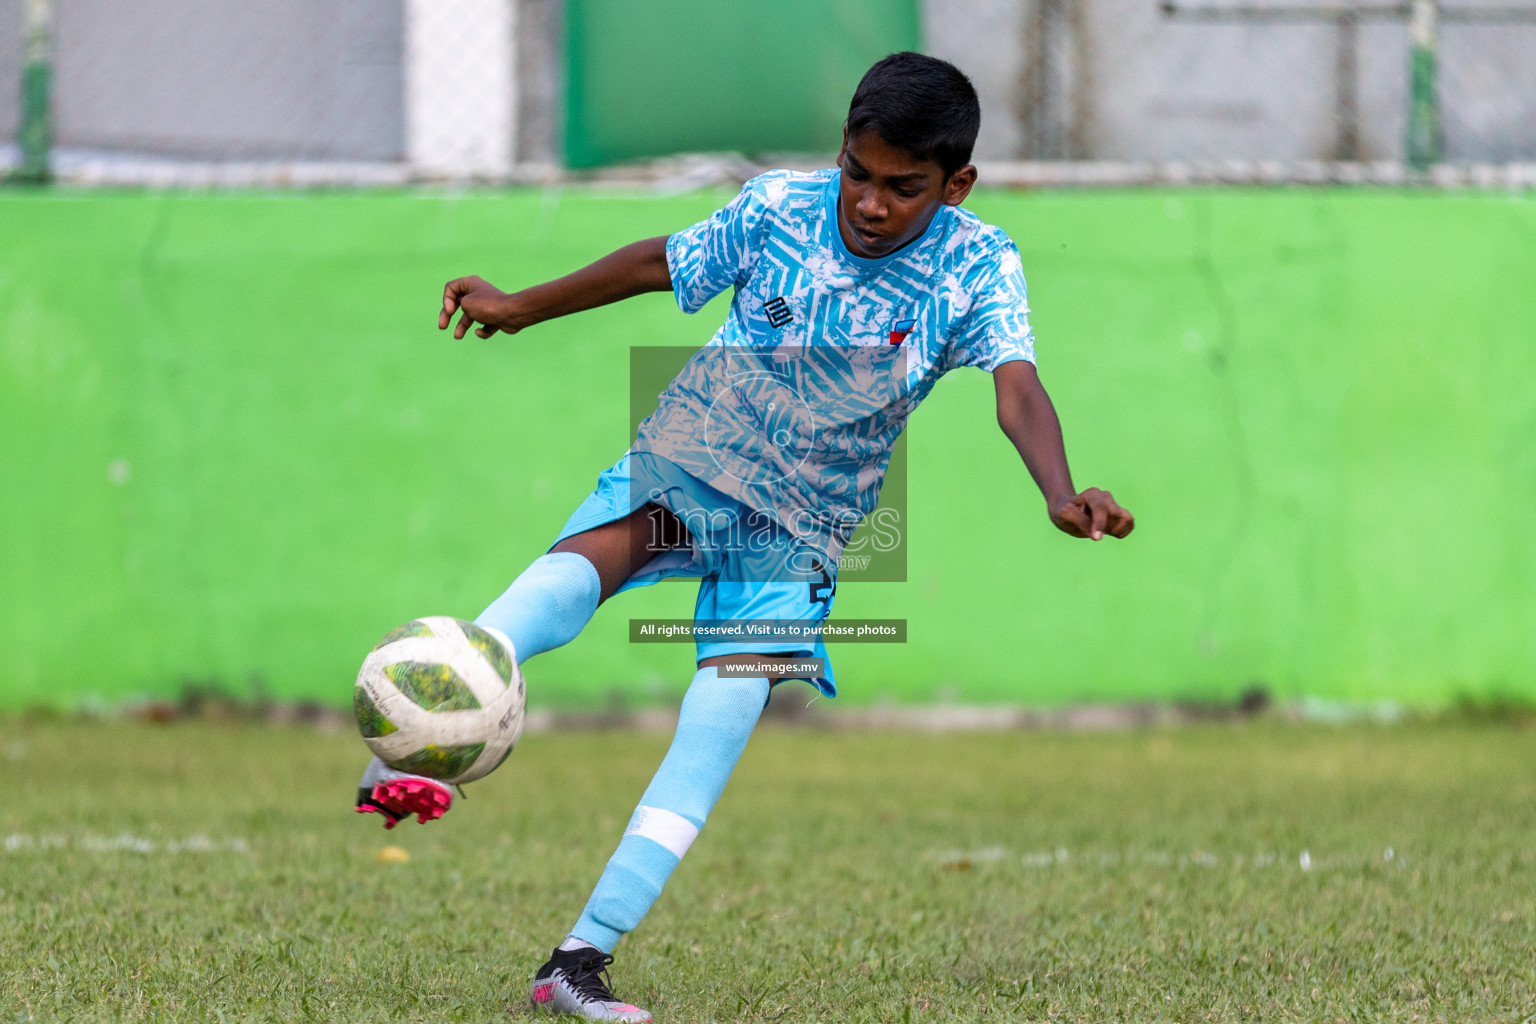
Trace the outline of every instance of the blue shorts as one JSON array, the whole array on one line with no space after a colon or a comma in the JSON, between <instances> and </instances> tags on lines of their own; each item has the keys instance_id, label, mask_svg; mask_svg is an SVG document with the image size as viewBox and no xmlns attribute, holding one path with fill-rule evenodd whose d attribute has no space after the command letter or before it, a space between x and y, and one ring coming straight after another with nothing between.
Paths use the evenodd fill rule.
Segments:
<instances>
[{"instance_id":1,"label":"blue shorts","mask_svg":"<svg viewBox=\"0 0 1536 1024\"><path fill-rule=\"evenodd\" d=\"M766 515L705 484L670 461L653 453L631 451L598 476L597 486L570 517L554 543L624 517L651 502L667 509L680 519L692 539L691 549L677 548L654 556L620 586L619 591L653 584L670 576L701 578L695 613L695 623L770 623L779 631L777 639L709 640L696 638L697 659L740 653L762 653L823 659L824 676L809 679L827 697L836 697L835 681L820 636L811 643L790 638L783 633L811 634L831 612L838 568Z\"/></svg>"}]
</instances>

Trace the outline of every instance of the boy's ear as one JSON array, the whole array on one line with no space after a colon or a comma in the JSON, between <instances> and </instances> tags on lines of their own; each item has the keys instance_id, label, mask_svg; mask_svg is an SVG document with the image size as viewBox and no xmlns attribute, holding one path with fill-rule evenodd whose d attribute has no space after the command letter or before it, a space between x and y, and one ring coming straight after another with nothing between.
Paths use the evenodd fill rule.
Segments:
<instances>
[{"instance_id":1,"label":"boy's ear","mask_svg":"<svg viewBox=\"0 0 1536 1024\"><path fill-rule=\"evenodd\" d=\"M954 172L945 182L943 200L944 205L958 206L967 198L977 179L977 168L973 165L967 164Z\"/></svg>"},{"instance_id":2,"label":"boy's ear","mask_svg":"<svg viewBox=\"0 0 1536 1024\"><path fill-rule=\"evenodd\" d=\"M836 161L836 165L841 168L843 165L844 155L846 151L849 137L847 125L845 123L842 133L842 143Z\"/></svg>"}]
</instances>

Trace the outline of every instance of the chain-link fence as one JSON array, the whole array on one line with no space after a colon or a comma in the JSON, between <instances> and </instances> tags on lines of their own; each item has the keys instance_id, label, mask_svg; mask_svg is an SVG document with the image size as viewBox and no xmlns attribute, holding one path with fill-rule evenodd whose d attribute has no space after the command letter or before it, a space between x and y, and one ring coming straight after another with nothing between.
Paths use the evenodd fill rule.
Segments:
<instances>
[{"instance_id":1,"label":"chain-link fence","mask_svg":"<svg viewBox=\"0 0 1536 1024\"><path fill-rule=\"evenodd\" d=\"M26 91L47 87L42 112L51 141L49 160L56 177L84 182L243 183L389 182L424 176L504 178L529 161L550 162L552 116L560 101L550 76L557 71L557 0L215 0L189 5L152 0L127 5L105 0L0 0L0 161L19 168L31 148L24 143L30 121ZM39 82L24 59L28 29L42 18L47 81Z\"/></svg>"},{"instance_id":2,"label":"chain-link fence","mask_svg":"<svg viewBox=\"0 0 1536 1024\"><path fill-rule=\"evenodd\" d=\"M932 0L929 15L935 51L961 64L983 54L976 81L984 96L984 129L978 153L1004 175L1066 175L1084 181L1192 177L1272 180L1405 178L1405 168L1443 163L1455 167L1536 162L1536 2L1379 3L1333 0L987 0L986 36L954 34L953 21L973 16L964 0ZM1414 39L1415 7L1432 15L1427 39ZM1076 171L1039 166L1074 161ZM1029 162L1023 169L1003 166L1008 161Z\"/></svg>"},{"instance_id":3,"label":"chain-link fence","mask_svg":"<svg viewBox=\"0 0 1536 1024\"><path fill-rule=\"evenodd\" d=\"M218 0L189 5L150 0L124 5L101 0L55 0L50 13L50 117L56 169L76 170L88 163L147 173L167 165L206 162L235 163L273 160L334 163L399 162L404 148L400 113L402 20L400 5L392 0L266 0L255 4Z\"/></svg>"},{"instance_id":4,"label":"chain-link fence","mask_svg":"<svg viewBox=\"0 0 1536 1024\"><path fill-rule=\"evenodd\" d=\"M1162 32L1179 52L1157 84L1162 96L1152 112L1172 114L1159 119L1160 139L1148 143L1182 159L1267 159L1489 163L1536 158L1536 6L1330 2L1326 0L1166 0L1160 10ZM1429 121L1415 125L1411 113L1417 104L1430 104ZM1427 14L1416 41L1410 27Z\"/></svg>"},{"instance_id":5,"label":"chain-link fence","mask_svg":"<svg viewBox=\"0 0 1536 1024\"><path fill-rule=\"evenodd\" d=\"M1524 167L1536 184L1536 0L1457 0L1390 3L1334 0L888 0L920 11L924 46L970 71L983 97L984 125L977 151L994 180L1403 180L1408 164L1463 168L1458 180L1479 180L1473 165ZM585 17L601 16L602 0L216 0L188 6L159 0L0 0L0 162L14 168L51 135L50 165L60 178L88 182L383 182L447 176L511 180L548 175L564 148L567 3L582 3ZM27 26L43 22L42 71L28 60ZM1411 30L1416 8L1434 14L1428 44ZM738 150L756 153L750 118L743 118ZM643 77L656 57L635 52L632 73Z\"/></svg>"},{"instance_id":6,"label":"chain-link fence","mask_svg":"<svg viewBox=\"0 0 1536 1024\"><path fill-rule=\"evenodd\" d=\"M0 0L0 167L18 166L20 159L19 139L21 124L25 26L22 11L22 0Z\"/></svg>"}]
</instances>

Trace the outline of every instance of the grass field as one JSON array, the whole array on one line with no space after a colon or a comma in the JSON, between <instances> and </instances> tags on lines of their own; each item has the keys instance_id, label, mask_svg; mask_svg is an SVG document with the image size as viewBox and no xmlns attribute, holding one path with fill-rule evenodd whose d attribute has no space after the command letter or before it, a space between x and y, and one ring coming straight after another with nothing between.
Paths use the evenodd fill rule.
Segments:
<instances>
[{"instance_id":1,"label":"grass field","mask_svg":"<svg viewBox=\"0 0 1536 1024\"><path fill-rule=\"evenodd\" d=\"M1536 763L1532 732L1508 726L1305 727L1262 722L1109 734L1021 733L934 736L813 731L766 725L755 738L725 798L650 918L618 949L616 987L666 1021L1524 1020L1536 1013ZM665 735L605 732L535 734L442 823L389 833L348 810L362 749L354 736L303 727L8 720L0 752L8 784L0 821L0 1020L492 1021L523 1016L529 975L573 919L667 741ZM374 860L387 841L409 850L408 865Z\"/></svg>"}]
</instances>

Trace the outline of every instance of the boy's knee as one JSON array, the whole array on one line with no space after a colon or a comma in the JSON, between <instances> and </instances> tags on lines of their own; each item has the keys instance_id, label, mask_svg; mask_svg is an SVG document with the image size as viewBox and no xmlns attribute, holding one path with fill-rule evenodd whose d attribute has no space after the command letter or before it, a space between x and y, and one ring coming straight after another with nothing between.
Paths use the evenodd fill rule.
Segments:
<instances>
[{"instance_id":1,"label":"boy's knee","mask_svg":"<svg viewBox=\"0 0 1536 1024\"><path fill-rule=\"evenodd\" d=\"M588 559L574 552L553 552L536 559L513 584L513 589L524 589L537 599L543 602L547 611L562 618L581 615L583 624L596 608L600 594L600 581L596 569Z\"/></svg>"}]
</instances>

